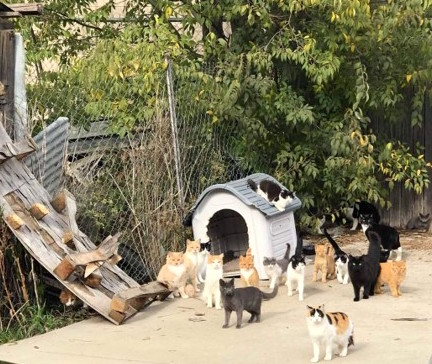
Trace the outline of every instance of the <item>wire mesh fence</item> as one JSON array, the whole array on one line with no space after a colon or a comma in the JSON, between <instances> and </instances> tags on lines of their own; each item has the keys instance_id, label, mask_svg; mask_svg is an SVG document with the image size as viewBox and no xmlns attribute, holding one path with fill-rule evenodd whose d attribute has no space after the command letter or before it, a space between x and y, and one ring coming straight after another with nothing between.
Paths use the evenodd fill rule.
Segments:
<instances>
[{"instance_id":1,"label":"wire mesh fence","mask_svg":"<svg viewBox=\"0 0 432 364\"><path fill-rule=\"evenodd\" d=\"M28 75L27 100L33 135L59 117L69 118L70 126L65 158L62 166L64 179L62 186L70 191L78 201L77 221L80 229L96 243L102 241L106 236L121 232L122 236L119 254L124 258L118 265L140 283L154 279L163 261L167 250L183 250L186 237L191 237L191 233L182 224L183 217L200 193L209 185L243 177L246 172L240 167L232 142L235 138L236 129L234 125L215 123L206 103L198 100L203 88L202 80L194 74L178 76L176 65L171 63L160 75L160 81L152 96L151 107L146 103L137 102L139 95L134 92L139 87L140 77L129 76L125 85L119 85L105 77L93 77L89 83L85 75L76 76L73 69L60 69L54 64L48 63L36 72L30 68ZM206 65L199 74L214 74L218 71L211 65ZM128 120L133 120L132 126L125 132L116 126L126 124ZM40 181L44 183L44 175L39 175ZM88 99L105 101L95 102Z\"/></svg>"}]
</instances>

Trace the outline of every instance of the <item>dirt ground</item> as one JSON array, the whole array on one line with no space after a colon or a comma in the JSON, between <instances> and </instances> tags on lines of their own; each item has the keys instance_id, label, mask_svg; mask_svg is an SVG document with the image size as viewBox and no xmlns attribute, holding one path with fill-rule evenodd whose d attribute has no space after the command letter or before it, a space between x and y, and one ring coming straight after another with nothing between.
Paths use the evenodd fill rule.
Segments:
<instances>
[{"instance_id":1,"label":"dirt ground","mask_svg":"<svg viewBox=\"0 0 432 364\"><path fill-rule=\"evenodd\" d=\"M288 298L286 287L282 286L274 299L263 302L261 323L248 324L249 313L244 315L242 329L236 329L234 324L235 314L231 318L231 327L222 330L224 312L209 308L199 299L175 299L153 304L127 321L122 326L115 326L99 316L46 334L14 343L0 346L0 359L22 364L29 363L89 363L93 364L128 363L204 363L208 364L225 363L247 364L278 363L308 363L312 356L312 347L305 321L306 304L313 305L325 304L328 311L341 311L347 313L354 323L354 335L355 347L350 347L346 358L333 357L335 363L432 363L432 269L432 236L423 233L401 232L401 243L404 250L403 255L407 262L407 276L401 288L403 295L398 298L391 297L386 286L384 294L354 303L352 285L341 285L335 279L326 283L312 281L312 263L306 267L305 301L300 302L297 295ZM358 254L368 249L365 237L360 231L354 232L345 231L343 235L335 235L335 239L347 253ZM262 287L266 291L269 282L263 280Z\"/></svg>"}]
</instances>

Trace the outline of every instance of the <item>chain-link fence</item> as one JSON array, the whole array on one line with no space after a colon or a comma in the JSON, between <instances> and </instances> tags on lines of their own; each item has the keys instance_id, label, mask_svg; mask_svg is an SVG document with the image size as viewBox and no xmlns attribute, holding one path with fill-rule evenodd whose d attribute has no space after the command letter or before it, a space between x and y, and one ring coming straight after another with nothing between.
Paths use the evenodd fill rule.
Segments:
<instances>
[{"instance_id":1,"label":"chain-link fence","mask_svg":"<svg viewBox=\"0 0 432 364\"><path fill-rule=\"evenodd\" d=\"M236 132L235 126L219 125L198 98L204 87L196 77L185 75L176 78L176 65L169 65L161 75L159 84L153 91L151 106L138 102L139 95L133 93L139 87L131 77L121 86L104 78L93 77L90 83L82 84L71 69L59 70L55 64L45 64L37 71L29 68L27 92L29 119L33 122L32 135L38 134L40 129L60 117L68 117L70 124L65 160L63 165L64 179L62 185L76 197L78 207L77 218L79 228L97 244L110 234L121 232L122 236L119 252L124 258L118 265L140 283L155 278L168 249L183 250L186 237L191 237L191 232L181 225L184 215L204 188L215 183L222 183L245 176L245 172L237 162L232 143ZM133 126L124 133L113 127L120 120L124 122L129 119L134 121ZM104 104L88 103L88 95L92 95L93 99L104 98ZM210 74L215 73L214 67L208 66L199 72ZM51 146L47 144L45 148L48 152ZM43 183L45 176L38 176Z\"/></svg>"}]
</instances>

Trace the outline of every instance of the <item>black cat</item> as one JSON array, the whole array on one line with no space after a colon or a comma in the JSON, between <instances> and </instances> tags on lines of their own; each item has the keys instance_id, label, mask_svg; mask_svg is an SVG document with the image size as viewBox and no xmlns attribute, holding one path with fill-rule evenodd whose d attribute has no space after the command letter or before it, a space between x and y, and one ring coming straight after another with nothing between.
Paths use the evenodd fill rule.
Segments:
<instances>
[{"instance_id":1,"label":"black cat","mask_svg":"<svg viewBox=\"0 0 432 364\"><path fill-rule=\"evenodd\" d=\"M222 300L225 312L225 321L222 327L228 329L231 312L235 311L237 315L237 321L236 328L241 328L243 313L244 309L252 315L248 321L250 323L255 321L260 323L261 307L262 299L269 299L273 298L277 295L278 285L276 285L271 293L266 293L257 288L252 286L240 288L235 288L234 283L234 277L230 281L226 282L221 278L219 282Z\"/></svg>"},{"instance_id":2,"label":"black cat","mask_svg":"<svg viewBox=\"0 0 432 364\"><path fill-rule=\"evenodd\" d=\"M380 216L378 211L375 206L368 202L364 201L360 201L355 203L352 209L352 213L351 213L353 221L353 225L351 229L352 230L356 230L359 222L360 216L363 216L367 215L372 217L374 223L378 224L380 221Z\"/></svg>"},{"instance_id":3,"label":"black cat","mask_svg":"<svg viewBox=\"0 0 432 364\"><path fill-rule=\"evenodd\" d=\"M368 235L369 243L368 253L366 255L356 256L349 255L348 268L348 273L354 289L354 301L357 302L360 298L360 290L363 286L363 298L366 299L374 295L374 288L380 272L380 248L381 240L379 234L374 231L370 231Z\"/></svg>"},{"instance_id":4,"label":"black cat","mask_svg":"<svg viewBox=\"0 0 432 364\"><path fill-rule=\"evenodd\" d=\"M368 234L372 231L376 232L380 238L382 247L390 252L395 251L397 256L396 260L399 261L402 257L402 248L400 243L400 239L398 231L394 228L386 225L381 224L377 224L373 222L373 216L369 215L363 215L359 217L359 222L361 223L363 231L364 231L366 236L370 241Z\"/></svg>"}]
</instances>

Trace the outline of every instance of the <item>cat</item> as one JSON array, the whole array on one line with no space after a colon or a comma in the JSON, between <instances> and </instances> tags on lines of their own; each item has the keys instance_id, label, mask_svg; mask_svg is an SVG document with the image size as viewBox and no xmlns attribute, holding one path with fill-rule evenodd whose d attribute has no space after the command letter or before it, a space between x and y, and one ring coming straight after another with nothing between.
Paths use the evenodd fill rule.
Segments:
<instances>
[{"instance_id":1,"label":"cat","mask_svg":"<svg viewBox=\"0 0 432 364\"><path fill-rule=\"evenodd\" d=\"M415 229L417 230L428 231L430 226L431 221L431 217L430 213L425 214L421 213L418 214L418 215L411 218L408 222L406 226L406 229L411 230Z\"/></svg>"},{"instance_id":2,"label":"cat","mask_svg":"<svg viewBox=\"0 0 432 364\"><path fill-rule=\"evenodd\" d=\"M184 263L186 267L188 278L194 288L195 292L199 292L200 290L197 285L198 282L197 275L198 256L200 251L201 245L200 239L194 240L186 239L186 250L184 254Z\"/></svg>"},{"instance_id":3,"label":"cat","mask_svg":"<svg viewBox=\"0 0 432 364\"><path fill-rule=\"evenodd\" d=\"M209 242L205 243L201 243L200 246L200 250L198 254L197 261L197 279L199 283L204 283L205 281L206 273L206 269L209 253L210 255L211 248L211 244L212 243Z\"/></svg>"},{"instance_id":4,"label":"cat","mask_svg":"<svg viewBox=\"0 0 432 364\"><path fill-rule=\"evenodd\" d=\"M223 253L219 255L213 255L209 254L207 257L206 278L203 293L203 298L207 300L207 307L212 309L214 301L214 305L217 310L221 309L221 293L219 287L219 281L223 276L223 258L224 254Z\"/></svg>"},{"instance_id":5,"label":"cat","mask_svg":"<svg viewBox=\"0 0 432 364\"><path fill-rule=\"evenodd\" d=\"M349 255L348 269L349 275L354 291L354 303L360 300L360 290L363 286L363 298L366 299L374 295L374 289L380 270L380 248L381 240L379 234L374 231L369 231L369 246L367 255L355 256Z\"/></svg>"},{"instance_id":6,"label":"cat","mask_svg":"<svg viewBox=\"0 0 432 364\"><path fill-rule=\"evenodd\" d=\"M85 303L80 299L72 292L68 289L67 288L63 288L61 292L60 291L59 299L61 303L67 307L74 307L74 308L82 306L84 308L88 308L88 305Z\"/></svg>"},{"instance_id":7,"label":"cat","mask_svg":"<svg viewBox=\"0 0 432 364\"><path fill-rule=\"evenodd\" d=\"M285 276L286 279L286 275L289 262L290 246L291 245L287 244L287 248L283 258L278 260L272 256L272 258L264 257L263 264L264 269L266 273L270 280L269 288L272 289L274 288L275 284L281 284Z\"/></svg>"},{"instance_id":8,"label":"cat","mask_svg":"<svg viewBox=\"0 0 432 364\"><path fill-rule=\"evenodd\" d=\"M278 290L278 285L276 285L271 293L266 293L255 287L251 287L235 288L234 283L234 277L230 281L226 282L222 279L219 280L221 295L225 313L225 319L223 327L228 329L231 312L235 311L237 315L237 320L236 327L237 329L241 328L243 313L244 310L250 313L251 317L248 321L249 323L256 322L260 322L262 299L270 299L276 297Z\"/></svg>"},{"instance_id":9,"label":"cat","mask_svg":"<svg viewBox=\"0 0 432 364\"><path fill-rule=\"evenodd\" d=\"M335 260L336 274L338 282L342 284L349 284L348 263L349 258L347 254L342 250L340 248L336 242L328 233L326 229L324 229L324 234L334 249L335 253Z\"/></svg>"},{"instance_id":10,"label":"cat","mask_svg":"<svg viewBox=\"0 0 432 364\"><path fill-rule=\"evenodd\" d=\"M381 270L376 283L375 288L375 293L378 294L382 293L381 284L385 283L389 286L391 293L393 297L398 297L401 295L400 286L402 282L406 276L406 265L405 261L392 261L380 264Z\"/></svg>"},{"instance_id":11,"label":"cat","mask_svg":"<svg viewBox=\"0 0 432 364\"><path fill-rule=\"evenodd\" d=\"M274 205L279 211L284 211L287 206L291 204L294 200L295 196L295 192L289 191L280 187L276 182L269 180L261 180L258 184L254 181L252 179L248 179L247 182L250 187L254 191L259 195L264 198L270 203Z\"/></svg>"},{"instance_id":12,"label":"cat","mask_svg":"<svg viewBox=\"0 0 432 364\"><path fill-rule=\"evenodd\" d=\"M308 311L306 320L309 333L313 346L313 357L310 361L315 363L320 360L320 350L321 346L325 345L325 355L324 360L332 360L333 346L337 346L339 352L339 356L344 357L347 355L348 348L350 345L354 345L353 330L353 324L348 315L342 312L332 312L326 313L323 304L317 308L307 306Z\"/></svg>"},{"instance_id":13,"label":"cat","mask_svg":"<svg viewBox=\"0 0 432 364\"><path fill-rule=\"evenodd\" d=\"M323 277L321 279L323 283L327 282L327 278L332 279L336 278L335 269L334 254L334 250L330 243L324 244L315 244L315 258L312 281L314 282L317 281L317 275L320 270Z\"/></svg>"},{"instance_id":14,"label":"cat","mask_svg":"<svg viewBox=\"0 0 432 364\"><path fill-rule=\"evenodd\" d=\"M374 223L378 224L380 221L380 216L378 211L375 206L370 203L366 201L355 202L353 207L346 209L346 213L345 213L347 218L352 220L353 224L351 230L356 230L358 226L359 222L359 217L362 215L372 215Z\"/></svg>"},{"instance_id":15,"label":"cat","mask_svg":"<svg viewBox=\"0 0 432 364\"><path fill-rule=\"evenodd\" d=\"M188 274L186 267L184 263L184 252L174 252L168 251L166 259L166 264L162 266L157 277L157 281L166 285L171 290L174 297L178 297L179 295L183 298L189 298L185 291L185 287L187 282Z\"/></svg>"},{"instance_id":16,"label":"cat","mask_svg":"<svg viewBox=\"0 0 432 364\"><path fill-rule=\"evenodd\" d=\"M248 286L259 287L259 276L257 271L254 265L254 260L252 255L247 252L245 256L240 255L239 260L240 275L243 286Z\"/></svg>"},{"instance_id":17,"label":"cat","mask_svg":"<svg viewBox=\"0 0 432 364\"><path fill-rule=\"evenodd\" d=\"M381 224L377 224L373 222L373 215L363 215L359 217L359 221L366 236L369 239L368 233L371 231L375 231L379 235L381 242L383 248L389 250L396 252L396 260L398 261L402 259L402 248L400 244L400 240L398 231L394 228L386 225Z\"/></svg>"},{"instance_id":18,"label":"cat","mask_svg":"<svg viewBox=\"0 0 432 364\"><path fill-rule=\"evenodd\" d=\"M296 284L296 289L299 294L299 301L303 301L304 297L304 289L305 267L306 265L305 260L305 256L302 254L294 254L290 259L289 264L287 270L287 280L286 284L288 289L288 296L293 296L293 284Z\"/></svg>"}]
</instances>

